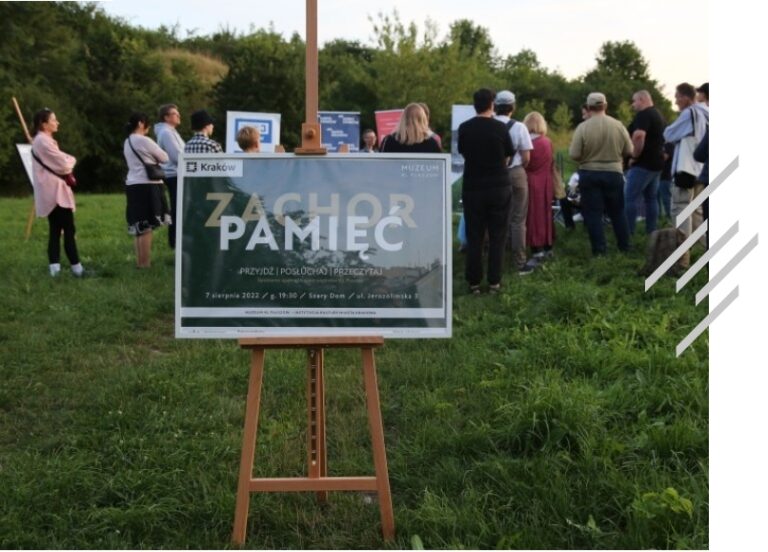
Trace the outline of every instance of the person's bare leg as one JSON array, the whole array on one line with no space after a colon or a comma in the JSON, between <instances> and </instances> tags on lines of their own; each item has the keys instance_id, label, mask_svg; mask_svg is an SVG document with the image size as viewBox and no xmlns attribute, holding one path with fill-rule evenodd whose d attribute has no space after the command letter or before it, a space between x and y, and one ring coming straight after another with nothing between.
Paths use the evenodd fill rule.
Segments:
<instances>
[{"instance_id":1,"label":"person's bare leg","mask_svg":"<svg viewBox=\"0 0 768 552\"><path fill-rule=\"evenodd\" d=\"M152 232L149 231L135 237L135 245L137 264L137 268L150 268L150 261L152 238Z\"/></svg>"}]
</instances>

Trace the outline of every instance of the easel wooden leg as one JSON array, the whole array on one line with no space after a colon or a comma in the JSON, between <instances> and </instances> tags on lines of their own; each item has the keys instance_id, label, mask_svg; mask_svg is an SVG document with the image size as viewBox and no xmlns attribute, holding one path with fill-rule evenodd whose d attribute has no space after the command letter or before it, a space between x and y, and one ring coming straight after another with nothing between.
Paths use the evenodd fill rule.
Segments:
<instances>
[{"instance_id":1,"label":"easel wooden leg","mask_svg":"<svg viewBox=\"0 0 768 552\"><path fill-rule=\"evenodd\" d=\"M31 235L32 227L35 217L35 207L34 200L28 217L25 232L25 241L28 241Z\"/></svg>"},{"instance_id":2,"label":"easel wooden leg","mask_svg":"<svg viewBox=\"0 0 768 552\"><path fill-rule=\"evenodd\" d=\"M383 538L388 541L393 540L395 535L393 511L384 438L376 371L374 357L374 349L370 347L362 349L362 355L369 425L371 436L381 518Z\"/></svg>"},{"instance_id":3,"label":"easel wooden leg","mask_svg":"<svg viewBox=\"0 0 768 552\"><path fill-rule=\"evenodd\" d=\"M265 349L255 347L252 351L251 367L247 397L242 450L236 504L234 525L232 539L236 545L241 546L245 543L250 494L249 485L252 475L255 451L264 363Z\"/></svg>"},{"instance_id":4,"label":"easel wooden leg","mask_svg":"<svg viewBox=\"0 0 768 552\"><path fill-rule=\"evenodd\" d=\"M308 349L308 433L308 477L316 479L327 476L327 459L324 386L324 350L320 348ZM320 491L316 493L319 501L323 502L327 501L328 491Z\"/></svg>"}]
</instances>

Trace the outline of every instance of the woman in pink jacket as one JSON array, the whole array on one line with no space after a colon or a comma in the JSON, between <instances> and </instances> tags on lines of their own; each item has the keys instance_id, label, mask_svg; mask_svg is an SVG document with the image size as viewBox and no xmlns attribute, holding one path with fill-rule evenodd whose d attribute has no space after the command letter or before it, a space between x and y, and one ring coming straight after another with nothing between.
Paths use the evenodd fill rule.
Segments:
<instances>
[{"instance_id":1,"label":"woman in pink jacket","mask_svg":"<svg viewBox=\"0 0 768 552\"><path fill-rule=\"evenodd\" d=\"M65 182L63 176L71 173L76 163L75 157L62 152L53 137L59 128L59 123L54 112L46 108L36 112L33 120L34 136L32 145L33 159L33 183L36 213L38 217L47 217L49 222L49 232L48 253L50 274L54 277L58 276L61 270L60 257L60 236L64 236L64 249L71 266L72 273L78 277L83 275L84 270L79 258L75 237L74 213L75 209L75 199L72 190Z\"/></svg>"}]
</instances>

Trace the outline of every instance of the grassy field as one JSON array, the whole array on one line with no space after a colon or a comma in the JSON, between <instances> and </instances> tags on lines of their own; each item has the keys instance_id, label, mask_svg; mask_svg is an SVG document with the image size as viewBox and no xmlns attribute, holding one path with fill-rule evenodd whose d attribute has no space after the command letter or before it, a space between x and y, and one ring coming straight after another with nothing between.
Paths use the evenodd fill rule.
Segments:
<instances>
[{"instance_id":1,"label":"grassy field","mask_svg":"<svg viewBox=\"0 0 768 552\"><path fill-rule=\"evenodd\" d=\"M591 259L585 230L580 226L572 234L559 230L555 259L529 277L507 274L501 296L466 296L462 254L455 254L454 337L450 340L388 341L377 357L397 534L393 548L708 548L708 345L706 333L677 360L674 347L706 314L706 306L694 307L693 294L707 280L704 273L676 296L672 279L664 279L646 294L636 271L643 261L643 235L636 235L632 254ZM135 270L132 243L124 228L123 196L81 195L76 218L81 255L92 276L78 281L65 271L56 281L48 277L45 250L48 223L38 218L29 242L22 240L30 199L0 199L0 548L226 548L230 546L249 358L233 341L173 339L173 258L163 231L156 234L152 270ZM252 497L248 548L388 548L381 540L377 503L358 493L334 493L326 505L318 505L311 494L271 494ZM255 474L262 476L290 476L304 474L305 398L304 352L268 352ZM326 356L329 464L331 476L373 473L358 355L332 350Z\"/></svg>"}]
</instances>

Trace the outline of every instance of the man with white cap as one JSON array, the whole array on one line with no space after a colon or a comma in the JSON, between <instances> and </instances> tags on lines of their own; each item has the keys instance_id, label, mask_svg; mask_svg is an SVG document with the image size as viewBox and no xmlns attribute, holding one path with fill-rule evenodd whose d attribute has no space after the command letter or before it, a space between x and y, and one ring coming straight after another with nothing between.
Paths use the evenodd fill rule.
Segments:
<instances>
[{"instance_id":1,"label":"man with white cap","mask_svg":"<svg viewBox=\"0 0 768 552\"><path fill-rule=\"evenodd\" d=\"M530 159L530 151L534 148L527 126L511 118L516 108L516 97L510 90L503 90L496 94L494 101L495 118L505 124L512 142L514 154L508 168L508 173L512 189L512 199L510 215L509 238L510 242L513 266L522 275L529 274L534 270L534 265L526 262L526 220L528 208L528 184L525 169Z\"/></svg>"},{"instance_id":2,"label":"man with white cap","mask_svg":"<svg viewBox=\"0 0 768 552\"><path fill-rule=\"evenodd\" d=\"M629 231L624 209L624 199L623 158L631 155L633 151L633 144L627 130L622 123L606 114L607 102L605 95L599 92L591 92L587 98L587 107L591 116L580 124L574 133L569 150L570 156L579 163L579 186L581 193L581 204L582 214L590 239L593 255L603 255L607 251L603 227L603 213L607 214L611 221L619 250L626 252L629 248Z\"/></svg>"}]
</instances>

